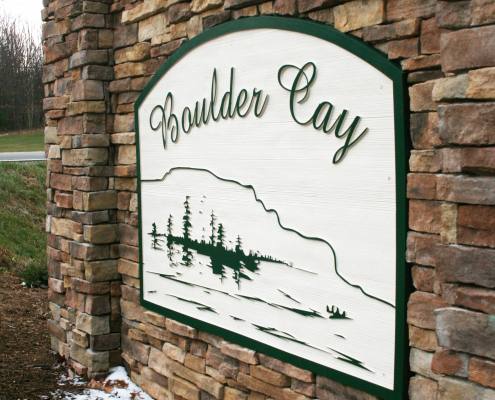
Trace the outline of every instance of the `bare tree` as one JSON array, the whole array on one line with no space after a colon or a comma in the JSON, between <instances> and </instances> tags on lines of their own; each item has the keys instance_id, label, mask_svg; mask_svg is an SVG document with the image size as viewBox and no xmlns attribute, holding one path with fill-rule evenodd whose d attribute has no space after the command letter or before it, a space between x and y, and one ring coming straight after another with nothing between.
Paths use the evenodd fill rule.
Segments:
<instances>
[{"instance_id":1,"label":"bare tree","mask_svg":"<svg viewBox=\"0 0 495 400\"><path fill-rule=\"evenodd\" d=\"M43 96L42 73L43 60L41 44L36 41L29 27L21 24L17 20L4 16L0 16L0 131L6 130L27 129L41 127L43 120L42 100Z\"/></svg>"}]
</instances>

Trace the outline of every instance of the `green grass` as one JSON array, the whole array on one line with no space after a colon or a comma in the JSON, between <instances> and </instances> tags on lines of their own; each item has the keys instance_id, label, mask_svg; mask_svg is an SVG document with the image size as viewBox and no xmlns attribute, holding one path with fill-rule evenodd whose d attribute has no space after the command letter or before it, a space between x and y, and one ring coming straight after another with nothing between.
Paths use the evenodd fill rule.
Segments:
<instances>
[{"instance_id":1,"label":"green grass","mask_svg":"<svg viewBox=\"0 0 495 400\"><path fill-rule=\"evenodd\" d=\"M2 134L0 134L0 152L12 152L35 151L44 151L44 136L43 131L33 131L31 132L17 132Z\"/></svg>"},{"instance_id":2,"label":"green grass","mask_svg":"<svg viewBox=\"0 0 495 400\"><path fill-rule=\"evenodd\" d=\"M12 271L21 276L29 285L42 283L46 282L46 235L44 231L44 224L46 212L46 197L45 186L46 166L45 162L27 163L12 163L0 163L0 268Z\"/></svg>"}]
</instances>

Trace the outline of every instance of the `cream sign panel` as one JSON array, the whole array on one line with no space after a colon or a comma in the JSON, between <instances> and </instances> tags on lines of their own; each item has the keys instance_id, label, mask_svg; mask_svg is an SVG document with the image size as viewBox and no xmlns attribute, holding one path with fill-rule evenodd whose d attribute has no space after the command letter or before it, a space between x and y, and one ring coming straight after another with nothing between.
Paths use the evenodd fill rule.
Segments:
<instances>
[{"instance_id":1,"label":"cream sign panel","mask_svg":"<svg viewBox=\"0 0 495 400\"><path fill-rule=\"evenodd\" d=\"M402 368L403 280L403 148L402 139L400 71L367 46L317 24L266 16L232 23L210 30L181 48L162 67L139 98L136 108L139 159L142 304L151 309L246 346L385 397L394 398L399 393Z\"/></svg>"}]
</instances>

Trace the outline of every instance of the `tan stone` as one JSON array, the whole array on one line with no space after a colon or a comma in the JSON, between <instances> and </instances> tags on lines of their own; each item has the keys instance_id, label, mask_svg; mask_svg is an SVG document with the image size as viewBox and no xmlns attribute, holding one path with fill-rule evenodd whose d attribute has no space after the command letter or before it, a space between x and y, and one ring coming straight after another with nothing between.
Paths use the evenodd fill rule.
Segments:
<instances>
[{"instance_id":1,"label":"tan stone","mask_svg":"<svg viewBox=\"0 0 495 400\"><path fill-rule=\"evenodd\" d=\"M363 28L363 39L368 42L374 42L386 40L392 40L412 36L417 34L419 30L419 20L415 18L411 18L406 20L397 22L392 24L371 26Z\"/></svg>"},{"instance_id":2,"label":"tan stone","mask_svg":"<svg viewBox=\"0 0 495 400\"><path fill-rule=\"evenodd\" d=\"M99 225L88 225L84 226L84 239L88 242L98 244L102 244L113 243L117 241L118 237L118 224L101 224Z\"/></svg>"},{"instance_id":3,"label":"tan stone","mask_svg":"<svg viewBox=\"0 0 495 400\"><path fill-rule=\"evenodd\" d=\"M187 337L191 338L195 338L197 335L197 330L189 326L178 322L171 319L167 319L166 322L166 328L172 332L178 335Z\"/></svg>"},{"instance_id":4,"label":"tan stone","mask_svg":"<svg viewBox=\"0 0 495 400\"><path fill-rule=\"evenodd\" d=\"M56 127L46 126L44 130L44 140L45 144L57 144L58 142L58 132Z\"/></svg>"},{"instance_id":5,"label":"tan stone","mask_svg":"<svg viewBox=\"0 0 495 400\"><path fill-rule=\"evenodd\" d=\"M87 333L79 330L77 329L73 329L72 332L72 341L78 345L79 346L85 348L89 346L89 342Z\"/></svg>"},{"instance_id":6,"label":"tan stone","mask_svg":"<svg viewBox=\"0 0 495 400\"><path fill-rule=\"evenodd\" d=\"M437 400L456 400L473 399L488 400L494 398L495 392L484 388L478 385L462 380L453 378L443 377L438 380L438 395Z\"/></svg>"},{"instance_id":7,"label":"tan stone","mask_svg":"<svg viewBox=\"0 0 495 400\"><path fill-rule=\"evenodd\" d=\"M70 31L70 21L68 20L56 21L52 20L44 23L42 27L42 35L43 39L47 39L51 37L58 36L66 34Z\"/></svg>"},{"instance_id":8,"label":"tan stone","mask_svg":"<svg viewBox=\"0 0 495 400\"><path fill-rule=\"evenodd\" d=\"M236 359L249 364L258 364L258 360L255 351L242 347L238 345L223 341L221 345L220 349L222 353Z\"/></svg>"},{"instance_id":9,"label":"tan stone","mask_svg":"<svg viewBox=\"0 0 495 400\"><path fill-rule=\"evenodd\" d=\"M116 208L117 204L117 193L111 189L106 191L92 192L87 192L83 193L83 209L90 211L112 209Z\"/></svg>"},{"instance_id":10,"label":"tan stone","mask_svg":"<svg viewBox=\"0 0 495 400\"><path fill-rule=\"evenodd\" d=\"M410 352L409 358L409 362L411 371L426 377L434 379L438 377L436 374L431 371L431 365L433 357L433 353L427 352L414 348L412 348Z\"/></svg>"},{"instance_id":11,"label":"tan stone","mask_svg":"<svg viewBox=\"0 0 495 400\"><path fill-rule=\"evenodd\" d=\"M139 329L130 328L132 329L129 329L127 334L129 339L139 341L145 344L146 344L150 343L148 341L147 334Z\"/></svg>"},{"instance_id":12,"label":"tan stone","mask_svg":"<svg viewBox=\"0 0 495 400\"><path fill-rule=\"evenodd\" d=\"M440 172L442 169L442 155L440 151L432 150L412 150L409 159L409 170L412 172Z\"/></svg>"},{"instance_id":13,"label":"tan stone","mask_svg":"<svg viewBox=\"0 0 495 400\"><path fill-rule=\"evenodd\" d=\"M230 387L226 387L225 389L224 396L224 400L247 400L249 396L245 393L239 390Z\"/></svg>"},{"instance_id":14,"label":"tan stone","mask_svg":"<svg viewBox=\"0 0 495 400\"><path fill-rule=\"evenodd\" d=\"M91 282L101 282L115 280L119 279L120 277L117 270L117 260L102 260L100 261L86 261L84 264L84 279Z\"/></svg>"},{"instance_id":15,"label":"tan stone","mask_svg":"<svg viewBox=\"0 0 495 400\"><path fill-rule=\"evenodd\" d=\"M408 323L421 328L428 329L435 329L435 318L434 311L447 305L444 300L434 294L423 292L414 292L410 297L408 303L408 314L407 319Z\"/></svg>"},{"instance_id":16,"label":"tan stone","mask_svg":"<svg viewBox=\"0 0 495 400\"><path fill-rule=\"evenodd\" d=\"M71 22L71 27L73 31L80 30L86 28L101 28L105 27L105 16L101 14L84 13L74 18Z\"/></svg>"},{"instance_id":17,"label":"tan stone","mask_svg":"<svg viewBox=\"0 0 495 400\"><path fill-rule=\"evenodd\" d=\"M291 381L290 388L294 391L298 393L300 393L311 398L314 398L316 394L316 388L314 383L303 382L296 379L291 379Z\"/></svg>"},{"instance_id":18,"label":"tan stone","mask_svg":"<svg viewBox=\"0 0 495 400\"><path fill-rule=\"evenodd\" d=\"M411 199L409 203L409 226L412 230L431 233L439 233L441 229L441 202L417 200Z\"/></svg>"},{"instance_id":19,"label":"tan stone","mask_svg":"<svg viewBox=\"0 0 495 400\"><path fill-rule=\"evenodd\" d=\"M409 87L410 105L410 109L415 112L426 111L432 111L436 110L436 104L432 98L432 93L435 82L433 81L429 81L424 83L419 83Z\"/></svg>"},{"instance_id":20,"label":"tan stone","mask_svg":"<svg viewBox=\"0 0 495 400\"><path fill-rule=\"evenodd\" d=\"M316 398L321 400L326 399L339 399L368 400L377 400L377 398L364 392L345 385L339 383L332 379L321 376L317 376L316 381Z\"/></svg>"},{"instance_id":21,"label":"tan stone","mask_svg":"<svg viewBox=\"0 0 495 400\"><path fill-rule=\"evenodd\" d=\"M84 313L78 313L76 320L76 328L81 331L85 332L91 335L100 335L110 333L110 321L108 316L92 316L88 314Z\"/></svg>"},{"instance_id":22,"label":"tan stone","mask_svg":"<svg viewBox=\"0 0 495 400\"><path fill-rule=\"evenodd\" d=\"M69 209L72 208L73 204L73 196L72 194L64 193L59 193L59 192L55 194L55 198L54 199L57 206L57 207Z\"/></svg>"},{"instance_id":23,"label":"tan stone","mask_svg":"<svg viewBox=\"0 0 495 400\"><path fill-rule=\"evenodd\" d=\"M79 115L85 113L104 113L106 109L106 105L104 101L79 101L75 102L68 103L67 108L67 116Z\"/></svg>"},{"instance_id":24,"label":"tan stone","mask_svg":"<svg viewBox=\"0 0 495 400\"><path fill-rule=\"evenodd\" d=\"M127 275L135 278L139 278L139 264L135 262L121 258L120 258L118 262L118 272L121 274Z\"/></svg>"},{"instance_id":25,"label":"tan stone","mask_svg":"<svg viewBox=\"0 0 495 400\"><path fill-rule=\"evenodd\" d=\"M492 0L473 0L471 6L471 25L480 25L487 24L495 22L495 2Z\"/></svg>"},{"instance_id":26,"label":"tan stone","mask_svg":"<svg viewBox=\"0 0 495 400\"><path fill-rule=\"evenodd\" d=\"M295 392L287 388L282 388L274 386L243 373L239 373L237 380L242 385L246 387L251 390L262 393L276 400L309 400L309 398L301 394Z\"/></svg>"},{"instance_id":27,"label":"tan stone","mask_svg":"<svg viewBox=\"0 0 495 400\"><path fill-rule=\"evenodd\" d=\"M220 350L214 347L209 347L206 353L206 364L218 370L219 373L225 377L230 378L235 378L239 370L239 360L235 359L221 353Z\"/></svg>"},{"instance_id":28,"label":"tan stone","mask_svg":"<svg viewBox=\"0 0 495 400\"><path fill-rule=\"evenodd\" d=\"M101 81L93 80L77 80L74 84L71 94L71 102L94 100L102 100L104 97L103 89L103 85Z\"/></svg>"},{"instance_id":29,"label":"tan stone","mask_svg":"<svg viewBox=\"0 0 495 400\"><path fill-rule=\"evenodd\" d=\"M103 165L107 163L108 159L108 149L104 148L85 148L81 149L62 150L62 164L65 166L82 166Z\"/></svg>"},{"instance_id":30,"label":"tan stone","mask_svg":"<svg viewBox=\"0 0 495 400\"><path fill-rule=\"evenodd\" d=\"M434 288L435 270L432 268L420 266L412 266L411 273L413 281L414 287L418 290L426 292L433 292Z\"/></svg>"},{"instance_id":31,"label":"tan stone","mask_svg":"<svg viewBox=\"0 0 495 400\"><path fill-rule=\"evenodd\" d=\"M171 371L169 363L167 362L168 358L161 351L156 349L152 347L150 350L149 357L148 366L159 374L163 376L169 377L173 375L173 372Z\"/></svg>"},{"instance_id":32,"label":"tan stone","mask_svg":"<svg viewBox=\"0 0 495 400\"><path fill-rule=\"evenodd\" d=\"M187 353L184 360L184 364L187 368L191 369L200 373L204 373L205 371L205 359L202 357L195 356L191 354Z\"/></svg>"},{"instance_id":33,"label":"tan stone","mask_svg":"<svg viewBox=\"0 0 495 400\"><path fill-rule=\"evenodd\" d=\"M57 62L43 67L42 80L43 83L47 83L55 81L58 78L62 77L64 73L68 70L69 63L68 59L64 59Z\"/></svg>"},{"instance_id":34,"label":"tan stone","mask_svg":"<svg viewBox=\"0 0 495 400\"><path fill-rule=\"evenodd\" d=\"M167 19L165 14L158 14L140 22L139 21L138 36L138 40L141 42L147 41L155 36L160 35L166 33L168 28Z\"/></svg>"},{"instance_id":35,"label":"tan stone","mask_svg":"<svg viewBox=\"0 0 495 400\"><path fill-rule=\"evenodd\" d=\"M184 350L180 348L169 343L165 343L163 346L162 350L167 357L182 364L184 363L186 354Z\"/></svg>"},{"instance_id":36,"label":"tan stone","mask_svg":"<svg viewBox=\"0 0 495 400\"><path fill-rule=\"evenodd\" d=\"M186 380L194 383L200 389L212 395L216 398L222 398L223 394L223 385L216 381L212 378L191 370L167 357L165 354L158 350L151 348L149 362L149 367L153 369L160 374L166 376L171 376L174 374Z\"/></svg>"},{"instance_id":37,"label":"tan stone","mask_svg":"<svg viewBox=\"0 0 495 400\"><path fill-rule=\"evenodd\" d=\"M193 13L201 13L208 10L220 7L223 4L224 0L192 0L192 2L191 9Z\"/></svg>"},{"instance_id":38,"label":"tan stone","mask_svg":"<svg viewBox=\"0 0 495 400\"><path fill-rule=\"evenodd\" d=\"M111 311L110 299L108 295L94 296L88 295L86 298L84 312L91 315L102 315L109 314Z\"/></svg>"},{"instance_id":39,"label":"tan stone","mask_svg":"<svg viewBox=\"0 0 495 400\"><path fill-rule=\"evenodd\" d=\"M468 83L466 93L466 97L474 99L495 99L495 67L487 68L468 71Z\"/></svg>"},{"instance_id":40,"label":"tan stone","mask_svg":"<svg viewBox=\"0 0 495 400\"><path fill-rule=\"evenodd\" d=\"M182 25L183 31L178 33L174 31L174 36L184 36L184 37L177 39L168 42L158 47L152 49L151 53L153 57L164 56L168 56L178 49L184 41L184 38L186 35L186 25Z\"/></svg>"},{"instance_id":41,"label":"tan stone","mask_svg":"<svg viewBox=\"0 0 495 400\"><path fill-rule=\"evenodd\" d=\"M495 388L495 362L490 360L483 359L475 357L472 357L469 362L469 379L472 381L491 388Z\"/></svg>"},{"instance_id":42,"label":"tan stone","mask_svg":"<svg viewBox=\"0 0 495 400\"><path fill-rule=\"evenodd\" d=\"M198 388L190 383L180 378L173 377L169 379L169 387L170 391L177 395L189 400L199 400L200 396L200 392Z\"/></svg>"},{"instance_id":43,"label":"tan stone","mask_svg":"<svg viewBox=\"0 0 495 400\"><path fill-rule=\"evenodd\" d=\"M55 292L60 293L65 293L64 281L59 279L51 278L51 276L48 280L48 287Z\"/></svg>"},{"instance_id":44,"label":"tan stone","mask_svg":"<svg viewBox=\"0 0 495 400\"><path fill-rule=\"evenodd\" d=\"M431 54L440 52L440 37L442 32L439 28L437 24L436 18L430 18L421 22L421 34L420 38L421 44L421 54Z\"/></svg>"},{"instance_id":45,"label":"tan stone","mask_svg":"<svg viewBox=\"0 0 495 400\"><path fill-rule=\"evenodd\" d=\"M163 316L151 311L146 311L145 313L145 317L147 322L157 326L160 327L165 328L166 326L166 318Z\"/></svg>"},{"instance_id":46,"label":"tan stone","mask_svg":"<svg viewBox=\"0 0 495 400\"><path fill-rule=\"evenodd\" d=\"M280 372L286 375L305 382L313 382L314 379L313 374L309 371L299 368L263 354L259 354L260 363L265 366L269 368Z\"/></svg>"},{"instance_id":47,"label":"tan stone","mask_svg":"<svg viewBox=\"0 0 495 400\"><path fill-rule=\"evenodd\" d=\"M69 100L69 96L61 96L57 97L50 97L43 99L43 109L44 111L65 109Z\"/></svg>"},{"instance_id":48,"label":"tan stone","mask_svg":"<svg viewBox=\"0 0 495 400\"><path fill-rule=\"evenodd\" d=\"M144 366L141 370L141 377L139 383L141 387L145 390L152 396L160 400L167 400L172 399L172 394L165 388L168 388L168 379L152 370L152 369Z\"/></svg>"},{"instance_id":49,"label":"tan stone","mask_svg":"<svg viewBox=\"0 0 495 400\"><path fill-rule=\"evenodd\" d=\"M136 43L134 46L119 49L115 51L115 63L119 64L127 62L132 62L144 60L149 57L151 44L147 42Z\"/></svg>"},{"instance_id":50,"label":"tan stone","mask_svg":"<svg viewBox=\"0 0 495 400\"><path fill-rule=\"evenodd\" d=\"M78 234L82 233L82 226L81 224L68 219L52 217L51 222L51 233L55 235L62 236L67 238L72 239L76 238Z\"/></svg>"},{"instance_id":51,"label":"tan stone","mask_svg":"<svg viewBox=\"0 0 495 400\"><path fill-rule=\"evenodd\" d=\"M495 314L495 291L473 287L464 286L458 287L456 286L454 290L453 304L466 308L483 312L489 314Z\"/></svg>"},{"instance_id":52,"label":"tan stone","mask_svg":"<svg viewBox=\"0 0 495 400\"><path fill-rule=\"evenodd\" d=\"M172 4L168 9L167 16L169 24L177 24L177 23L186 21L192 16L191 10L191 6L190 2L177 2L176 4Z\"/></svg>"},{"instance_id":53,"label":"tan stone","mask_svg":"<svg viewBox=\"0 0 495 400\"><path fill-rule=\"evenodd\" d=\"M388 0L386 9L387 19L391 21L401 20L411 18L416 18L420 17L425 18L434 15L437 1L435 0Z\"/></svg>"},{"instance_id":54,"label":"tan stone","mask_svg":"<svg viewBox=\"0 0 495 400\"><path fill-rule=\"evenodd\" d=\"M134 114L132 113L130 114L119 114L115 115L114 122L114 131L118 133L125 132L123 133L129 132L134 130Z\"/></svg>"},{"instance_id":55,"label":"tan stone","mask_svg":"<svg viewBox=\"0 0 495 400\"><path fill-rule=\"evenodd\" d=\"M120 79L129 77L140 76L144 75L145 71L145 64L140 62L127 62L125 63L119 64L114 67L115 78Z\"/></svg>"},{"instance_id":56,"label":"tan stone","mask_svg":"<svg viewBox=\"0 0 495 400\"><path fill-rule=\"evenodd\" d=\"M430 149L439 145L442 143L439 136L438 127L438 117L437 113L430 112L432 113L415 113L411 115L410 128L412 142L415 149Z\"/></svg>"},{"instance_id":57,"label":"tan stone","mask_svg":"<svg viewBox=\"0 0 495 400\"><path fill-rule=\"evenodd\" d=\"M389 59L408 58L417 56L419 51L419 44L417 38L409 38L405 39L391 41L386 43L387 46L386 51L388 55Z\"/></svg>"},{"instance_id":58,"label":"tan stone","mask_svg":"<svg viewBox=\"0 0 495 400\"><path fill-rule=\"evenodd\" d=\"M250 373L253 377L263 381L271 384L275 386L286 387L290 386L290 378L285 375L261 365L250 365Z\"/></svg>"},{"instance_id":59,"label":"tan stone","mask_svg":"<svg viewBox=\"0 0 495 400\"><path fill-rule=\"evenodd\" d=\"M56 338L62 342L66 342L66 339L67 335L65 330L60 325L60 324L53 320L49 320L48 319L47 324L48 331L51 336Z\"/></svg>"},{"instance_id":60,"label":"tan stone","mask_svg":"<svg viewBox=\"0 0 495 400\"><path fill-rule=\"evenodd\" d=\"M145 310L139 305L135 303L123 300L121 300L121 304L122 316L126 318L127 319L135 321L144 322L145 320L144 315L143 315Z\"/></svg>"},{"instance_id":61,"label":"tan stone","mask_svg":"<svg viewBox=\"0 0 495 400\"><path fill-rule=\"evenodd\" d=\"M422 70L436 67L436 66L440 65L440 54L434 54L432 55L421 55L408 59L402 60L401 63L403 69L407 71L411 71Z\"/></svg>"},{"instance_id":62,"label":"tan stone","mask_svg":"<svg viewBox=\"0 0 495 400\"><path fill-rule=\"evenodd\" d=\"M275 0L273 3L273 13L283 15L293 15L297 13L297 4L296 0Z\"/></svg>"},{"instance_id":63,"label":"tan stone","mask_svg":"<svg viewBox=\"0 0 495 400\"><path fill-rule=\"evenodd\" d=\"M438 346L435 331L431 330L428 330L416 327L413 325L409 325L409 342L410 346L426 351L430 352L435 351Z\"/></svg>"},{"instance_id":64,"label":"tan stone","mask_svg":"<svg viewBox=\"0 0 495 400\"><path fill-rule=\"evenodd\" d=\"M108 54L107 50L84 50L75 53L71 55L69 63L69 68L72 69L86 65L93 64L107 64L108 60Z\"/></svg>"},{"instance_id":65,"label":"tan stone","mask_svg":"<svg viewBox=\"0 0 495 400\"><path fill-rule=\"evenodd\" d=\"M122 346L124 350L128 349L133 358L137 360L140 364L146 365L149 363L150 349L153 349L148 345L144 344L138 341L131 340L123 341Z\"/></svg>"},{"instance_id":66,"label":"tan stone","mask_svg":"<svg viewBox=\"0 0 495 400\"><path fill-rule=\"evenodd\" d=\"M466 74L436 80L433 87L432 96L433 100L437 102L441 101L458 99L462 99L466 97L466 92L468 85L468 75Z\"/></svg>"},{"instance_id":67,"label":"tan stone","mask_svg":"<svg viewBox=\"0 0 495 400\"><path fill-rule=\"evenodd\" d=\"M385 10L383 0L355 0L338 6L334 7L334 16L335 28L343 32L352 31L364 27L382 23L385 18Z\"/></svg>"},{"instance_id":68,"label":"tan stone","mask_svg":"<svg viewBox=\"0 0 495 400\"><path fill-rule=\"evenodd\" d=\"M177 39L182 39L187 37L187 26L188 26L187 22L179 22L181 23L176 23L170 26L170 39L171 41ZM183 42L184 41L179 41L175 43L177 44L172 44L169 53L170 54L178 48Z\"/></svg>"},{"instance_id":69,"label":"tan stone","mask_svg":"<svg viewBox=\"0 0 495 400\"><path fill-rule=\"evenodd\" d=\"M258 4L258 9L259 15L269 15L274 14L273 3L274 2L269 1L268 2L264 2L260 4Z\"/></svg>"},{"instance_id":70,"label":"tan stone","mask_svg":"<svg viewBox=\"0 0 495 400\"><path fill-rule=\"evenodd\" d=\"M411 378L409 385L409 400L432 400L437 398L438 385L436 381L431 379L426 378L421 376L415 376Z\"/></svg>"},{"instance_id":71,"label":"tan stone","mask_svg":"<svg viewBox=\"0 0 495 400\"><path fill-rule=\"evenodd\" d=\"M157 13L166 9L168 5L168 0L148 0L139 4L133 8L126 10L122 13L122 24L128 24L134 22L140 21Z\"/></svg>"},{"instance_id":72,"label":"tan stone","mask_svg":"<svg viewBox=\"0 0 495 400\"><path fill-rule=\"evenodd\" d=\"M117 152L116 159L116 164L122 164L126 165L131 164L135 164L136 162L136 147L133 145L120 145Z\"/></svg>"},{"instance_id":73,"label":"tan stone","mask_svg":"<svg viewBox=\"0 0 495 400\"><path fill-rule=\"evenodd\" d=\"M309 19L323 23L333 25L334 21L333 9L323 9L321 10L317 10L309 12L307 16L308 16Z\"/></svg>"}]
</instances>

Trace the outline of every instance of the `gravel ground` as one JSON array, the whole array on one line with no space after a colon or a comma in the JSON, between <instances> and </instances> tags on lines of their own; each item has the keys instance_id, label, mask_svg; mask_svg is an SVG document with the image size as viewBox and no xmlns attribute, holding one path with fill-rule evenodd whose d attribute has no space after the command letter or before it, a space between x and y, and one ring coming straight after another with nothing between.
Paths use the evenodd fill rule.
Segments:
<instances>
[{"instance_id":1,"label":"gravel ground","mask_svg":"<svg viewBox=\"0 0 495 400\"><path fill-rule=\"evenodd\" d=\"M19 278L3 271L0 275L0 400L6 400L57 399L61 390L67 392L80 392L80 387L73 386L71 381L62 379L66 369L62 361L50 351L50 342L47 330L46 321L48 314L47 289L32 289L23 287Z\"/></svg>"}]
</instances>

